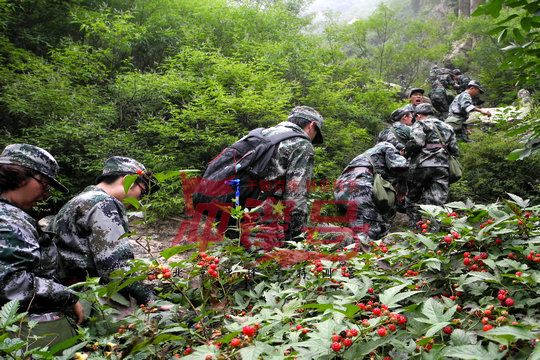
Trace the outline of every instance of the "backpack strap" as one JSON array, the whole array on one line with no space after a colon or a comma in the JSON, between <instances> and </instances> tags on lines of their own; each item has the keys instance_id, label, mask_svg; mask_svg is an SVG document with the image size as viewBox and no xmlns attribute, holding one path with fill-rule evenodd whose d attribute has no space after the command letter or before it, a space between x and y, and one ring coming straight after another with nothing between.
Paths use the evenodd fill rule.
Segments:
<instances>
[{"instance_id":1,"label":"backpack strap","mask_svg":"<svg viewBox=\"0 0 540 360\"><path fill-rule=\"evenodd\" d=\"M445 150L448 155L449 153L447 148L447 144L445 143L443 138L442 135L438 129L438 128L435 123L434 126L434 128L441 142L441 147Z\"/></svg>"},{"instance_id":2,"label":"backpack strap","mask_svg":"<svg viewBox=\"0 0 540 360\"><path fill-rule=\"evenodd\" d=\"M374 164L371 158L371 156L370 154L367 158L371 165L373 170L373 174L379 174L379 171L378 173L377 169Z\"/></svg>"}]
</instances>

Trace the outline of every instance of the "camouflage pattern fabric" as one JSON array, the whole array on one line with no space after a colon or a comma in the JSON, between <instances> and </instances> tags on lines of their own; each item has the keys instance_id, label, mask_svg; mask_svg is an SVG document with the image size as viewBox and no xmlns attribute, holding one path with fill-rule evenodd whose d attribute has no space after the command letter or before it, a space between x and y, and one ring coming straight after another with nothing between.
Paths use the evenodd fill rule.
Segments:
<instances>
[{"instance_id":1,"label":"camouflage pattern fabric","mask_svg":"<svg viewBox=\"0 0 540 360\"><path fill-rule=\"evenodd\" d=\"M447 201L449 189L448 153L456 157L460 154L453 129L449 125L429 115L426 119L415 122L411 129L411 140L406 146L406 151L411 157L410 171L408 182L408 193L406 201L407 211L411 222L415 222L420 219L418 204L442 205ZM435 128L437 128L442 137L442 142Z\"/></svg>"},{"instance_id":2,"label":"camouflage pattern fabric","mask_svg":"<svg viewBox=\"0 0 540 360\"><path fill-rule=\"evenodd\" d=\"M470 112L472 112L475 107L473 100L471 96L468 92L464 91L453 100L450 106L449 111L449 116L446 122L453 127L458 137L463 139L467 139L466 130L467 132L467 127L466 122L469 116Z\"/></svg>"},{"instance_id":3,"label":"camouflage pattern fabric","mask_svg":"<svg viewBox=\"0 0 540 360\"><path fill-rule=\"evenodd\" d=\"M128 238L122 236L129 231L127 217L124 205L119 201L96 186L89 186L81 193L64 205L51 224L51 229L57 236L56 241L60 258L63 281L69 284L86 280L86 276L93 277L101 277L102 282L108 282L112 271L121 268L128 269L126 262L134 257ZM130 295L140 304L145 303L153 298L152 291L141 283L135 283L125 288L124 295Z\"/></svg>"},{"instance_id":4,"label":"camouflage pattern fabric","mask_svg":"<svg viewBox=\"0 0 540 360\"><path fill-rule=\"evenodd\" d=\"M59 170L59 166L57 162L51 154L45 150L36 146L28 144L12 144L7 146L0 155L0 164L9 164L22 166L31 169L40 173L47 177L51 183L52 186L63 192L69 191L63 185L58 182L55 178Z\"/></svg>"},{"instance_id":5,"label":"camouflage pattern fabric","mask_svg":"<svg viewBox=\"0 0 540 360\"><path fill-rule=\"evenodd\" d=\"M259 242L259 247L273 247L278 245L281 240L290 239L301 234L306 223L308 213L307 196L309 183L311 179L314 163L314 147L308 139L301 137L296 137L282 141L279 145L267 168L267 174L260 184L261 188L260 198L253 201L248 200L246 206L258 203L259 207L254 216L253 221L245 225L249 228L243 241L244 245L249 247ZM264 136L293 131L301 134L305 134L304 130L295 124L286 121L262 131ZM272 244L267 243L272 239Z\"/></svg>"},{"instance_id":6,"label":"camouflage pattern fabric","mask_svg":"<svg viewBox=\"0 0 540 360\"><path fill-rule=\"evenodd\" d=\"M77 302L77 297L69 290L53 277L56 273L57 255L54 243L40 233L36 221L23 211L4 200L0 200L0 258L0 306L12 300L20 300L22 309L28 309L33 313L47 312L67 309Z\"/></svg>"},{"instance_id":7,"label":"camouflage pattern fabric","mask_svg":"<svg viewBox=\"0 0 540 360\"><path fill-rule=\"evenodd\" d=\"M414 112L415 108L416 107L412 104L410 103L406 105L401 108L401 110Z\"/></svg>"},{"instance_id":8,"label":"camouflage pattern fabric","mask_svg":"<svg viewBox=\"0 0 540 360\"><path fill-rule=\"evenodd\" d=\"M133 159L126 157L116 156L108 158L105 162L103 170L102 175L117 174L136 174L145 173L146 169L143 164Z\"/></svg>"},{"instance_id":9,"label":"camouflage pattern fabric","mask_svg":"<svg viewBox=\"0 0 540 360\"><path fill-rule=\"evenodd\" d=\"M410 127L400 122L396 122L391 125L391 127L384 130L379 133L377 142L388 142L392 144L397 150L401 150L405 148L405 144L406 144L410 137Z\"/></svg>"},{"instance_id":10,"label":"camouflage pattern fabric","mask_svg":"<svg viewBox=\"0 0 540 360\"><path fill-rule=\"evenodd\" d=\"M353 207L354 213L349 220L349 226L356 232L362 232L372 239L377 239L384 235L389 229L388 219L388 215L382 213L378 210L373 201L373 165L382 177L388 180L392 176L399 174L405 175L408 165L407 161L391 143L387 142L380 142L370 149L354 158L344 170L336 182L334 193L335 200L341 202L346 202L348 205L343 205L345 212L351 212L351 207Z\"/></svg>"},{"instance_id":11,"label":"camouflage pattern fabric","mask_svg":"<svg viewBox=\"0 0 540 360\"><path fill-rule=\"evenodd\" d=\"M429 116L425 119L414 123L411 128L411 139L406 145L406 152L410 159L410 165L411 169L421 167L448 167L448 155L442 145L444 145L450 154L457 157L459 154L459 150L454 132L451 126L432 116ZM444 144L442 144L437 132L435 130L436 126L443 138Z\"/></svg>"},{"instance_id":12,"label":"camouflage pattern fabric","mask_svg":"<svg viewBox=\"0 0 540 360\"><path fill-rule=\"evenodd\" d=\"M449 109L449 103L447 93L444 87L441 83L437 81L434 85L429 95L433 106L437 112L439 112L443 118L447 117Z\"/></svg>"}]
</instances>

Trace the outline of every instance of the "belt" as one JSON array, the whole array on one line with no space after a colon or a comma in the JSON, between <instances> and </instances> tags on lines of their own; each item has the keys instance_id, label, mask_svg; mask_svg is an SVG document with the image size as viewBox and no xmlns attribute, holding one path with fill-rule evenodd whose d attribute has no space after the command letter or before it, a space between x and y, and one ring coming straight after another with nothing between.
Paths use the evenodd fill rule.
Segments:
<instances>
[{"instance_id":1,"label":"belt","mask_svg":"<svg viewBox=\"0 0 540 360\"><path fill-rule=\"evenodd\" d=\"M423 147L427 149L433 149L444 148L447 146L443 144L433 143L431 144L427 144Z\"/></svg>"}]
</instances>

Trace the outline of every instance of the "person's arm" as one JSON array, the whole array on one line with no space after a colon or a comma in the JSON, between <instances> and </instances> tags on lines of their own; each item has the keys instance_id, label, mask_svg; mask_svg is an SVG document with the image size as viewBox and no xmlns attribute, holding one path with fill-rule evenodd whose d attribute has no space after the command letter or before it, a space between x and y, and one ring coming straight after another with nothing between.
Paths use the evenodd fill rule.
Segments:
<instances>
[{"instance_id":1,"label":"person's arm","mask_svg":"<svg viewBox=\"0 0 540 360\"><path fill-rule=\"evenodd\" d=\"M303 141L296 144L290 153L288 165L285 176L285 189L283 199L286 204L290 204L291 208L290 215L291 216L286 238L291 239L301 234L306 223L308 214L307 197L309 183L311 179L314 163L314 154L312 145L308 141Z\"/></svg>"},{"instance_id":2,"label":"person's arm","mask_svg":"<svg viewBox=\"0 0 540 360\"><path fill-rule=\"evenodd\" d=\"M409 166L407 159L401 155L399 150L394 147L388 147L385 152L385 160L386 166L391 172L398 173L403 172L408 170Z\"/></svg>"},{"instance_id":3,"label":"person's arm","mask_svg":"<svg viewBox=\"0 0 540 360\"><path fill-rule=\"evenodd\" d=\"M119 208L115 201L111 199L102 201L95 205L87 215L87 220L88 227L93 232L88 244L92 253L87 255L92 257L97 272L104 282L110 282L110 273L117 269L129 269L127 262L135 258L134 257L128 237L123 237L127 230L127 225L124 219L124 210ZM146 303L154 298L152 291L146 286L140 282L136 282L126 287L124 292L134 297L138 304Z\"/></svg>"},{"instance_id":4,"label":"person's arm","mask_svg":"<svg viewBox=\"0 0 540 360\"><path fill-rule=\"evenodd\" d=\"M407 157L413 156L419 152L425 146L426 140L426 135L423 128L421 121L417 121L412 125L411 129L411 133L410 140L406 143L405 148L405 153Z\"/></svg>"},{"instance_id":5,"label":"person's arm","mask_svg":"<svg viewBox=\"0 0 540 360\"><path fill-rule=\"evenodd\" d=\"M490 111L486 109L480 108L474 105L473 102L472 97L468 93L461 97L460 101L460 105L467 113L468 114L473 111L479 112L487 116L491 116L492 115Z\"/></svg>"},{"instance_id":6,"label":"person's arm","mask_svg":"<svg viewBox=\"0 0 540 360\"><path fill-rule=\"evenodd\" d=\"M78 302L77 296L64 286L51 278L43 277L33 272L39 268L40 258L40 249L34 232L20 227L12 226L0 226L0 243L5 244L0 252L0 301L5 302L18 299L21 303L21 311L30 308L51 309L51 311L63 310L74 305Z\"/></svg>"}]
</instances>

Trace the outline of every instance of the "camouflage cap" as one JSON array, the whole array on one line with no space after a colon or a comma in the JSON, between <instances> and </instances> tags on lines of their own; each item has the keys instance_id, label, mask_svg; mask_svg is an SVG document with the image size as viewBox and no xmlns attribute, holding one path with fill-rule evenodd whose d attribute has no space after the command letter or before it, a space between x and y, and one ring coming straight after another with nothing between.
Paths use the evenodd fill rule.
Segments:
<instances>
[{"instance_id":1,"label":"camouflage cap","mask_svg":"<svg viewBox=\"0 0 540 360\"><path fill-rule=\"evenodd\" d=\"M456 68L457 69L453 69L452 72L454 75L461 75L461 73L460 69Z\"/></svg>"},{"instance_id":2,"label":"camouflage cap","mask_svg":"<svg viewBox=\"0 0 540 360\"><path fill-rule=\"evenodd\" d=\"M418 105L417 105L414 111L415 114L433 114L434 112L433 106L430 104L426 103L422 103Z\"/></svg>"},{"instance_id":3,"label":"camouflage cap","mask_svg":"<svg viewBox=\"0 0 540 360\"><path fill-rule=\"evenodd\" d=\"M409 92L409 93L408 97L412 96L415 93L421 93L423 95L425 91L421 88L412 88Z\"/></svg>"},{"instance_id":4,"label":"camouflage cap","mask_svg":"<svg viewBox=\"0 0 540 360\"><path fill-rule=\"evenodd\" d=\"M483 93L485 92L480 83L474 80L472 80L467 84L467 88L471 87L475 87L478 88L481 93Z\"/></svg>"},{"instance_id":5,"label":"camouflage cap","mask_svg":"<svg viewBox=\"0 0 540 360\"><path fill-rule=\"evenodd\" d=\"M410 139L411 135L411 130L409 126L400 123L393 126L395 133L395 134L402 143L405 143Z\"/></svg>"},{"instance_id":6,"label":"camouflage cap","mask_svg":"<svg viewBox=\"0 0 540 360\"><path fill-rule=\"evenodd\" d=\"M319 112L312 108L308 106L296 106L291 112L288 117L288 119L297 118L301 118L306 120L315 122L318 129L318 133L313 141L313 144L323 144L322 126L323 128L323 117Z\"/></svg>"},{"instance_id":7,"label":"camouflage cap","mask_svg":"<svg viewBox=\"0 0 540 360\"><path fill-rule=\"evenodd\" d=\"M58 163L50 153L39 147L27 144L11 144L6 147L0 155L0 164L9 164L22 166L36 171L45 176L53 187L60 191L67 193L68 189L55 179L59 169Z\"/></svg>"},{"instance_id":8,"label":"camouflage cap","mask_svg":"<svg viewBox=\"0 0 540 360\"><path fill-rule=\"evenodd\" d=\"M131 158L118 156L109 157L105 162L102 174L102 176L111 175L143 174L147 171L143 164Z\"/></svg>"},{"instance_id":9,"label":"camouflage cap","mask_svg":"<svg viewBox=\"0 0 540 360\"><path fill-rule=\"evenodd\" d=\"M399 108L392 112L391 116L390 114L389 122L396 122L401 121L402 117L408 114L412 114L412 111L403 108Z\"/></svg>"}]
</instances>

